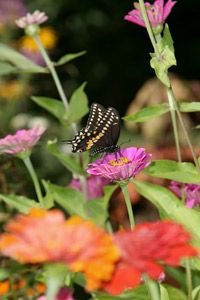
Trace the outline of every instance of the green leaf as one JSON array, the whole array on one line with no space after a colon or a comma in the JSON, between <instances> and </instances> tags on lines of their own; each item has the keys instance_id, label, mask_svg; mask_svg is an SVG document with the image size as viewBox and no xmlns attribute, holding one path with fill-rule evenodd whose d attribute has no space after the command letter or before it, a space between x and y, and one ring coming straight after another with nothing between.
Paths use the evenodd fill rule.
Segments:
<instances>
[{"instance_id":1,"label":"green leaf","mask_svg":"<svg viewBox=\"0 0 200 300\"><path fill-rule=\"evenodd\" d=\"M160 300L170 300L169 297L167 289L162 285L160 283Z\"/></svg>"},{"instance_id":2,"label":"green leaf","mask_svg":"<svg viewBox=\"0 0 200 300\"><path fill-rule=\"evenodd\" d=\"M10 275L10 271L7 269L5 269L1 267L0 272L0 281L2 281L9 277Z\"/></svg>"},{"instance_id":3,"label":"green leaf","mask_svg":"<svg viewBox=\"0 0 200 300\"><path fill-rule=\"evenodd\" d=\"M61 57L58 61L59 62L53 63L57 66L59 66L69 62L72 60L73 60L85 54L87 52L85 51L80 51L82 52L75 53L67 54Z\"/></svg>"},{"instance_id":4,"label":"green leaf","mask_svg":"<svg viewBox=\"0 0 200 300\"><path fill-rule=\"evenodd\" d=\"M49 182L48 181L42 180L42 183L46 193L45 196L46 197L43 197L45 208L45 209L49 209L53 207L54 205L54 200L50 190L49 189L49 184L48 186Z\"/></svg>"},{"instance_id":5,"label":"green leaf","mask_svg":"<svg viewBox=\"0 0 200 300\"><path fill-rule=\"evenodd\" d=\"M104 189L104 195L102 198L94 199L89 201L85 204L85 208L88 213L89 218L96 224L103 227L108 217L108 205L110 198L114 191L117 187L116 185L111 185L113 186L106 186Z\"/></svg>"},{"instance_id":6,"label":"green leaf","mask_svg":"<svg viewBox=\"0 0 200 300\"><path fill-rule=\"evenodd\" d=\"M176 65L176 59L173 52L168 45L166 45L163 50L160 54L158 58L156 54L151 54L152 58L151 57L150 63L151 67L155 70L156 75L161 82L168 87L170 87L170 81L168 75L168 70L171 66Z\"/></svg>"},{"instance_id":7,"label":"green leaf","mask_svg":"<svg viewBox=\"0 0 200 300\"><path fill-rule=\"evenodd\" d=\"M181 112L195 112L200 111L200 102L189 102L191 103L183 102L177 102L177 104Z\"/></svg>"},{"instance_id":8,"label":"green leaf","mask_svg":"<svg viewBox=\"0 0 200 300\"><path fill-rule=\"evenodd\" d=\"M163 39L164 45L168 45L169 49L174 53L173 39L172 38L169 28L168 24L165 24L164 32L163 37Z\"/></svg>"},{"instance_id":9,"label":"green leaf","mask_svg":"<svg viewBox=\"0 0 200 300\"><path fill-rule=\"evenodd\" d=\"M84 90L86 83L83 83L79 88L74 91L70 99L69 106L69 110L67 114L67 118L70 123L74 122L80 119L88 113L89 109L88 104L88 100L87 96L84 91Z\"/></svg>"},{"instance_id":10,"label":"green leaf","mask_svg":"<svg viewBox=\"0 0 200 300\"><path fill-rule=\"evenodd\" d=\"M82 193L72 188L68 187L62 187L54 184L48 183L47 182L49 194L50 192L51 194L53 199L60 205L71 215L78 215L84 218L87 218L87 216L84 209L84 204L83 197Z\"/></svg>"},{"instance_id":11,"label":"green leaf","mask_svg":"<svg viewBox=\"0 0 200 300\"><path fill-rule=\"evenodd\" d=\"M200 286L197 286L192 292L192 299L195 300L199 300L200 294Z\"/></svg>"},{"instance_id":12,"label":"green leaf","mask_svg":"<svg viewBox=\"0 0 200 300\"><path fill-rule=\"evenodd\" d=\"M65 114L65 110L64 106L62 102L56 99L46 97L36 96L38 97L34 96L30 98L41 107L45 109L58 119L59 121L63 120Z\"/></svg>"},{"instance_id":13,"label":"green leaf","mask_svg":"<svg viewBox=\"0 0 200 300\"><path fill-rule=\"evenodd\" d=\"M179 289L169 285L165 284L161 285L165 288L168 294L169 300L187 300L187 296Z\"/></svg>"},{"instance_id":14,"label":"green leaf","mask_svg":"<svg viewBox=\"0 0 200 300\"><path fill-rule=\"evenodd\" d=\"M30 73L47 73L47 69L43 67L37 65L23 55L18 52L10 47L1 43L0 44L0 60L4 62L8 62L12 64L19 69L17 70L20 71Z\"/></svg>"},{"instance_id":15,"label":"green leaf","mask_svg":"<svg viewBox=\"0 0 200 300\"><path fill-rule=\"evenodd\" d=\"M144 285L142 285L137 288L133 289L130 289L123 293L117 296L112 296L112 295L100 292L97 292L93 293L93 299L96 300L116 300L120 299L133 300L147 300L148 298L148 296L146 288Z\"/></svg>"},{"instance_id":16,"label":"green leaf","mask_svg":"<svg viewBox=\"0 0 200 300\"><path fill-rule=\"evenodd\" d=\"M127 120L125 121L143 122L150 120L153 118L160 116L168 112L169 111L169 107L168 104L158 104L160 105L149 106L142 109L134 114L126 116L123 119Z\"/></svg>"},{"instance_id":17,"label":"green leaf","mask_svg":"<svg viewBox=\"0 0 200 300\"><path fill-rule=\"evenodd\" d=\"M76 157L71 155L69 157L69 154L65 153L59 151L59 148L56 140L52 141L48 141L47 146L48 151L53 155L58 158L58 159L67 169L73 173L80 174L84 174L84 172L81 168L76 159Z\"/></svg>"},{"instance_id":18,"label":"green leaf","mask_svg":"<svg viewBox=\"0 0 200 300\"><path fill-rule=\"evenodd\" d=\"M6 195L0 194L0 199L4 201L6 203L12 207L16 209L20 212L23 213L27 213L29 212L31 208L40 207L39 203L35 202L35 201L23 196L11 195Z\"/></svg>"},{"instance_id":19,"label":"green leaf","mask_svg":"<svg viewBox=\"0 0 200 300\"><path fill-rule=\"evenodd\" d=\"M0 62L0 75L5 75L16 72L18 70L10 64L5 62Z\"/></svg>"},{"instance_id":20,"label":"green leaf","mask_svg":"<svg viewBox=\"0 0 200 300\"><path fill-rule=\"evenodd\" d=\"M169 160L155 160L157 161L152 161L150 165L143 171L150 176L169 179L185 183L191 183L200 184L200 175L195 166L191 163L183 162L185 163L180 163L175 161Z\"/></svg>"},{"instance_id":21,"label":"green leaf","mask_svg":"<svg viewBox=\"0 0 200 300\"><path fill-rule=\"evenodd\" d=\"M168 275L176 280L176 281L180 286L181 290L185 292L186 290L187 292L187 287L185 277L185 273L182 269L178 268L174 268L166 265L165 267L165 271Z\"/></svg>"},{"instance_id":22,"label":"green leaf","mask_svg":"<svg viewBox=\"0 0 200 300\"><path fill-rule=\"evenodd\" d=\"M139 182L133 179L134 184L138 192L147 199L154 204L157 208L165 213L168 218L174 221L183 225L193 236L197 241L200 241L200 230L199 232L200 224L200 212L188 208L184 205L181 202L171 191L165 188L158 185L143 182Z\"/></svg>"},{"instance_id":23,"label":"green leaf","mask_svg":"<svg viewBox=\"0 0 200 300\"><path fill-rule=\"evenodd\" d=\"M58 264L50 264L45 267L45 270L43 274L44 276L47 287L47 300L54 300L59 290L63 285L65 281L65 279L68 273L68 270L65 264L61 264L57 263Z\"/></svg>"}]
</instances>

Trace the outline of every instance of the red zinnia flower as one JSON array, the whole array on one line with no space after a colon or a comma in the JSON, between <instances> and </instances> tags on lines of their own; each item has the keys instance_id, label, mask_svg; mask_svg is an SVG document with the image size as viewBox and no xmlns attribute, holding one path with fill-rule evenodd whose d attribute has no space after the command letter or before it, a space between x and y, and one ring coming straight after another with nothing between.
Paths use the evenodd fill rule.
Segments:
<instances>
[{"instance_id":1,"label":"red zinnia flower","mask_svg":"<svg viewBox=\"0 0 200 300\"><path fill-rule=\"evenodd\" d=\"M121 252L121 258L117 266L110 282L104 285L105 290L113 294L119 294L126 288L133 288L140 284L141 276L143 272L153 279L158 279L162 277L163 271L162 262L171 266L178 266L182 258L185 258L197 255L197 251L190 245L188 243L190 236L181 226L170 221L158 221L153 223L146 223L136 226L134 230L130 231L123 231L116 233L114 239Z\"/></svg>"}]
</instances>

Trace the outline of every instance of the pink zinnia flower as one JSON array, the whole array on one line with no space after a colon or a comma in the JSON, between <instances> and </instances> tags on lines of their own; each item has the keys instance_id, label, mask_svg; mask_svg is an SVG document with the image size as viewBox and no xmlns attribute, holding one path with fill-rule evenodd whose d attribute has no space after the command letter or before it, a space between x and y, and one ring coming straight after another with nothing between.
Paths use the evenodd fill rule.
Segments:
<instances>
[{"instance_id":1,"label":"pink zinnia flower","mask_svg":"<svg viewBox=\"0 0 200 300\"><path fill-rule=\"evenodd\" d=\"M164 0L157 0L152 4L148 3L150 2L145 2L146 11L147 11L148 18L152 27L156 27L163 24L170 13L173 7L176 3L176 1L174 1L168 0L166 4L164 6ZM124 18L126 20L141 26L146 27L142 16L140 11L140 7L138 3L134 3L135 9L131 10Z\"/></svg>"},{"instance_id":2,"label":"pink zinnia flower","mask_svg":"<svg viewBox=\"0 0 200 300\"><path fill-rule=\"evenodd\" d=\"M37 10L35 12L31 14L32 13L27 13L24 17L20 18L17 20L16 21L17 26L21 28L26 28L28 26L36 24L38 25L44 23L48 18L44 12L39 12L41 11Z\"/></svg>"},{"instance_id":3,"label":"pink zinnia flower","mask_svg":"<svg viewBox=\"0 0 200 300\"><path fill-rule=\"evenodd\" d=\"M34 51L34 52L24 47L25 48L21 48L20 51L21 53L32 61L36 64L41 66L45 66L45 62L44 59L39 51L37 52Z\"/></svg>"},{"instance_id":4,"label":"pink zinnia flower","mask_svg":"<svg viewBox=\"0 0 200 300\"><path fill-rule=\"evenodd\" d=\"M24 152L28 150L34 146L41 137L43 133L44 133L46 129L42 127L37 127L27 130L18 130L15 135L8 135L4 138L0 139L0 153L12 154L13 155Z\"/></svg>"},{"instance_id":5,"label":"pink zinnia flower","mask_svg":"<svg viewBox=\"0 0 200 300\"><path fill-rule=\"evenodd\" d=\"M18 18L26 14L27 10L25 5L24 4L23 0L1 0L0 3L0 23L7 25L14 25L15 23L16 18Z\"/></svg>"},{"instance_id":6,"label":"pink zinnia flower","mask_svg":"<svg viewBox=\"0 0 200 300\"><path fill-rule=\"evenodd\" d=\"M105 155L103 158L97 160L89 165L87 172L91 174L103 177L111 181L116 181L125 180L129 179L134 176L150 164L149 159L151 158L151 154L146 153L144 148L139 148L131 147L129 148L125 148L113 153Z\"/></svg>"},{"instance_id":7,"label":"pink zinnia flower","mask_svg":"<svg viewBox=\"0 0 200 300\"><path fill-rule=\"evenodd\" d=\"M86 178L87 182L87 196L88 200L93 199L100 197L101 197L105 194L104 193L103 189L105 185L109 183L110 182L106 179L98 176L94 176L92 175ZM72 180L69 185L71 187L80 191L82 191L81 184L79 179L72 179Z\"/></svg>"},{"instance_id":8,"label":"pink zinnia flower","mask_svg":"<svg viewBox=\"0 0 200 300\"><path fill-rule=\"evenodd\" d=\"M166 264L173 267L179 266L182 258L186 258L197 255L197 250L189 244L191 238L181 225L168 221L158 221L156 222L139 224L131 231L119 231L114 236L114 241L120 250L121 258L116 266L114 273L110 282L104 284L104 289L112 294L118 294L124 291L124 289L133 288L139 285L141 281L141 277L143 273L146 274L153 279L158 280L164 277L164 270L162 264Z\"/></svg>"},{"instance_id":9,"label":"pink zinnia flower","mask_svg":"<svg viewBox=\"0 0 200 300\"><path fill-rule=\"evenodd\" d=\"M64 287L62 288L61 288L56 296L57 297L53 300L74 300L74 299L72 295L72 291L69 289L65 287ZM39 296L41 297L37 298L37 300L47 300L46 296Z\"/></svg>"},{"instance_id":10,"label":"pink zinnia flower","mask_svg":"<svg viewBox=\"0 0 200 300\"><path fill-rule=\"evenodd\" d=\"M200 185L196 184L186 184L188 183L183 184L179 182L173 181L171 181L169 188L179 197L181 198L182 194L181 188L183 188L183 193L184 191L186 205L188 208L192 208L195 206L199 206L200 204Z\"/></svg>"}]
</instances>

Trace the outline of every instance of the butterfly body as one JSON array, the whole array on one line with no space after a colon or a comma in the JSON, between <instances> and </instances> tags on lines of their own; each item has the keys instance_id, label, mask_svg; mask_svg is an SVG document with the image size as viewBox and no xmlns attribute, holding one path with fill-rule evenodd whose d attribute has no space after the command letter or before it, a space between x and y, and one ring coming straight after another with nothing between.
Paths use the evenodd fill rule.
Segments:
<instances>
[{"instance_id":1,"label":"butterfly body","mask_svg":"<svg viewBox=\"0 0 200 300\"><path fill-rule=\"evenodd\" d=\"M72 152L83 152L91 149L91 155L94 155L98 153L107 152L107 153L116 151L120 148L116 145L119 137L120 131L120 120L118 112L114 108L110 107L106 109L101 105L97 103L92 103L89 116L86 126L77 133L73 139L69 142L72 146Z\"/></svg>"}]
</instances>

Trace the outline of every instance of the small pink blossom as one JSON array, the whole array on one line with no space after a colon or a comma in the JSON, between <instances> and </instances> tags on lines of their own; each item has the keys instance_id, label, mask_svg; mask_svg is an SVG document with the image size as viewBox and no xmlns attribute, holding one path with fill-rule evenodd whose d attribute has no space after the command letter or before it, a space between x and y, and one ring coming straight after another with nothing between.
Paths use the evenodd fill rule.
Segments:
<instances>
[{"instance_id":1,"label":"small pink blossom","mask_svg":"<svg viewBox=\"0 0 200 300\"><path fill-rule=\"evenodd\" d=\"M168 0L166 4L164 6L164 0L155 0L153 4L148 3L150 2L145 2L145 5L148 18L152 27L156 27L163 24L170 13L173 7L176 3L176 1ZM138 3L134 3L135 9L131 10L124 18L126 20L146 28L146 26L140 11L140 7Z\"/></svg>"},{"instance_id":2,"label":"small pink blossom","mask_svg":"<svg viewBox=\"0 0 200 300\"><path fill-rule=\"evenodd\" d=\"M94 176L92 175L88 177L87 178L87 192L88 200L93 199L100 197L102 197L104 193L103 189L106 184L108 184L109 180L106 179L98 176ZM79 179L72 179L69 186L80 191L82 191L81 184Z\"/></svg>"},{"instance_id":3,"label":"small pink blossom","mask_svg":"<svg viewBox=\"0 0 200 300\"><path fill-rule=\"evenodd\" d=\"M179 197L181 198L182 194L181 188L182 189L183 187L183 191L184 193L186 206L189 208L193 208L195 206L199 206L200 204L200 185L196 184L186 184L188 183L183 184L179 182L173 181L171 181L169 188Z\"/></svg>"},{"instance_id":4,"label":"small pink blossom","mask_svg":"<svg viewBox=\"0 0 200 300\"><path fill-rule=\"evenodd\" d=\"M28 130L22 129L23 130L18 130L15 135L8 135L4 138L0 139L0 153L4 153L13 155L24 152L28 150L34 146L41 137L43 133L44 133L46 129L42 127L36 127Z\"/></svg>"},{"instance_id":5,"label":"small pink blossom","mask_svg":"<svg viewBox=\"0 0 200 300\"><path fill-rule=\"evenodd\" d=\"M53 300L74 300L74 299L72 295L72 291L69 289L65 287L63 288L61 288L58 293L55 299ZM38 300L47 300L47 297L45 296L40 296L40 297L36 299Z\"/></svg>"},{"instance_id":6,"label":"small pink blossom","mask_svg":"<svg viewBox=\"0 0 200 300\"><path fill-rule=\"evenodd\" d=\"M113 153L105 155L103 158L97 160L89 165L87 172L91 174L103 177L111 181L127 180L134 176L141 171L147 166L148 166L150 162L151 154L146 153L144 148L139 148L131 147L129 148L125 148Z\"/></svg>"},{"instance_id":7,"label":"small pink blossom","mask_svg":"<svg viewBox=\"0 0 200 300\"><path fill-rule=\"evenodd\" d=\"M35 12L31 14L32 13L28 13L23 17L22 17L17 20L16 21L17 26L21 28L26 28L28 26L36 24L38 25L44 23L48 18L44 12L39 12L41 11L37 10Z\"/></svg>"}]
</instances>

